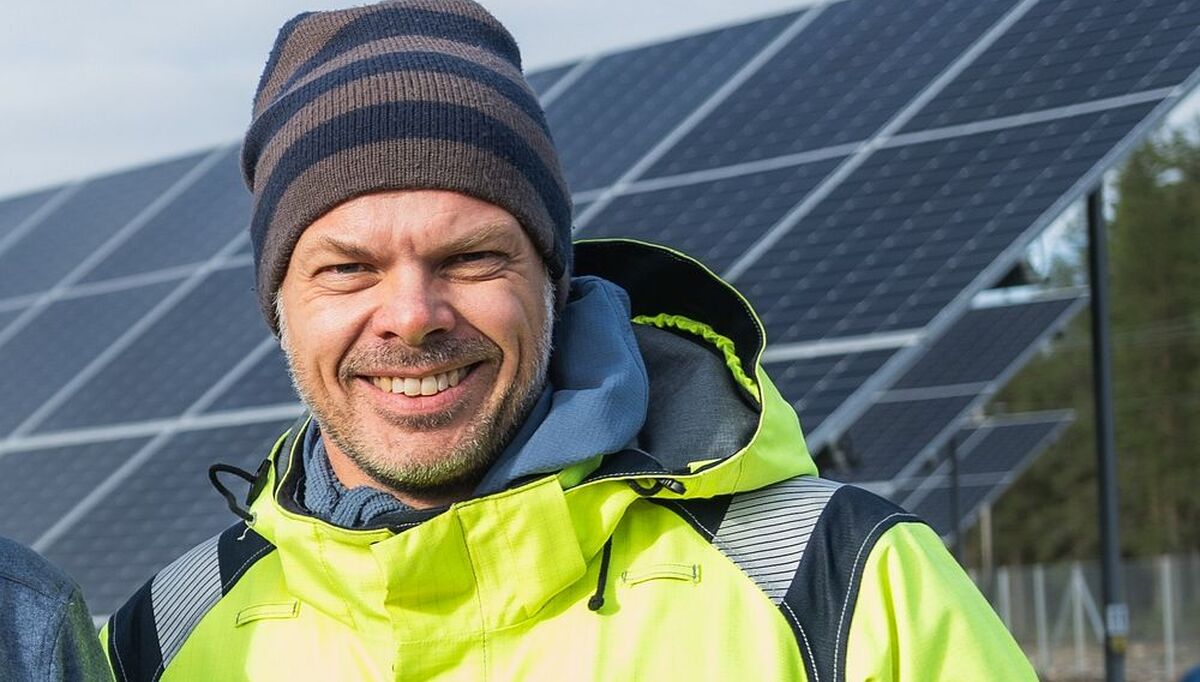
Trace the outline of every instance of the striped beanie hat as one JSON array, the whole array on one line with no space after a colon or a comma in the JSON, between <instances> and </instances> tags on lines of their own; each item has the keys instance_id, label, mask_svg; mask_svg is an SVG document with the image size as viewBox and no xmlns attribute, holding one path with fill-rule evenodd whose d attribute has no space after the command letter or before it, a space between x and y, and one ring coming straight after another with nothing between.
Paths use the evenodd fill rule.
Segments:
<instances>
[{"instance_id":1,"label":"striped beanie hat","mask_svg":"<svg viewBox=\"0 0 1200 682\"><path fill-rule=\"evenodd\" d=\"M542 257L563 301L571 268L571 201L544 114L522 73L519 49L509 32L481 6L470 0L394 0L364 7L300 14L282 27L258 85L251 123L242 148L243 175L255 199L250 231L256 260L258 300L272 329L279 332L273 302L300 234L317 218L344 201L376 190L439 189L463 193L499 206L518 219Z\"/></svg>"}]
</instances>

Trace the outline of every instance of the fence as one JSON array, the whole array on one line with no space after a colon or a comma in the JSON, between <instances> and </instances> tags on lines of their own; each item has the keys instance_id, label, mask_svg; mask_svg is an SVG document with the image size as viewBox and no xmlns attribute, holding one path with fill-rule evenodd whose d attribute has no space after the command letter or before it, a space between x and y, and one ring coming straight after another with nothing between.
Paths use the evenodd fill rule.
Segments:
<instances>
[{"instance_id":1,"label":"fence","mask_svg":"<svg viewBox=\"0 0 1200 682\"><path fill-rule=\"evenodd\" d=\"M979 585L1046 681L1103 680L1103 630L1099 564L1084 562L1071 563L997 568L990 576L977 575ZM1189 669L1200 664L1200 553L1125 561L1122 568L1130 617L1130 637L1126 659L1127 679L1131 682L1176 681Z\"/></svg>"}]
</instances>

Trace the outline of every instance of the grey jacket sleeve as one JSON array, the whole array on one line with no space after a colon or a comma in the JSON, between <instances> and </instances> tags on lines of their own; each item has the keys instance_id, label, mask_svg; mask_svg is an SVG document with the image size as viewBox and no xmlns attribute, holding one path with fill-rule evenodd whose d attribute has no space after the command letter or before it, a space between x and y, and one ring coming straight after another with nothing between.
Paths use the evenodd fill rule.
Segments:
<instances>
[{"instance_id":1,"label":"grey jacket sleeve","mask_svg":"<svg viewBox=\"0 0 1200 682\"><path fill-rule=\"evenodd\" d=\"M88 610L80 591L75 587L65 605L48 663L49 680L99 680L107 682L113 679Z\"/></svg>"},{"instance_id":2,"label":"grey jacket sleeve","mask_svg":"<svg viewBox=\"0 0 1200 682\"><path fill-rule=\"evenodd\" d=\"M0 680L7 682L109 681L112 677L100 646L98 636L78 587L67 575L28 548L0 537Z\"/></svg>"}]
</instances>

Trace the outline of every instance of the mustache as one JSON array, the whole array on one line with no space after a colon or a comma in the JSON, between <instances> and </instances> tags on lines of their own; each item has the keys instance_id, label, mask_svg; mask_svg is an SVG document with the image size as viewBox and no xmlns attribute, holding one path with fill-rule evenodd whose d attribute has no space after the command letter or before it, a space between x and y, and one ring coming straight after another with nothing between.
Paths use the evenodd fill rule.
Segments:
<instances>
[{"instance_id":1,"label":"mustache","mask_svg":"<svg viewBox=\"0 0 1200 682\"><path fill-rule=\"evenodd\" d=\"M339 380L349 381L358 376L384 370L396 371L454 364L465 365L501 357L502 353L498 345L485 337L456 338L449 337L431 340L419 347L379 345L354 349L347 354L339 369Z\"/></svg>"}]
</instances>

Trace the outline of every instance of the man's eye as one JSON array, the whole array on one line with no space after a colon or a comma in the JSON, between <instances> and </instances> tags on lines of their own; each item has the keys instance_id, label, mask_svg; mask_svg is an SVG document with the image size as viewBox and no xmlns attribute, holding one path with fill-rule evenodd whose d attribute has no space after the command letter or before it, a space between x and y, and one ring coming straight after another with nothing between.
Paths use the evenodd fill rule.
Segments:
<instances>
[{"instance_id":1,"label":"man's eye","mask_svg":"<svg viewBox=\"0 0 1200 682\"><path fill-rule=\"evenodd\" d=\"M365 271L365 265L360 263L340 263L323 268L324 271L337 275L352 275L361 273Z\"/></svg>"},{"instance_id":2,"label":"man's eye","mask_svg":"<svg viewBox=\"0 0 1200 682\"><path fill-rule=\"evenodd\" d=\"M462 263L477 263L492 258L499 257L495 252L479 251L481 252L470 252L456 255L452 260Z\"/></svg>"}]
</instances>

